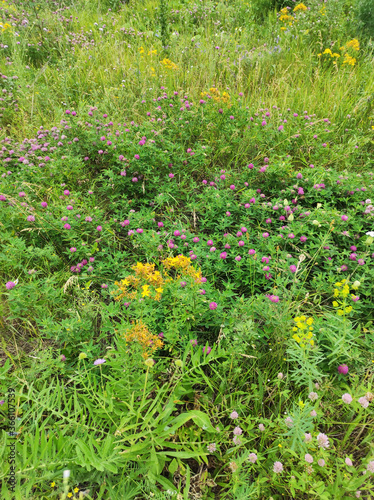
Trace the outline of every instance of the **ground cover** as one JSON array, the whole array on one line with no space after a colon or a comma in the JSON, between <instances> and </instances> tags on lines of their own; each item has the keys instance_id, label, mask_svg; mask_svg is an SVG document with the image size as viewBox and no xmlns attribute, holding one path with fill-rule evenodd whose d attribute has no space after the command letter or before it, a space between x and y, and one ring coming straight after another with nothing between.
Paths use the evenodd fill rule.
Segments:
<instances>
[{"instance_id":1,"label":"ground cover","mask_svg":"<svg viewBox=\"0 0 374 500\"><path fill-rule=\"evenodd\" d=\"M367 1L245 2L55 2L2 2L0 150L0 270L1 388L0 413L4 422L0 443L4 459L0 467L2 497L21 499L73 498L112 499L301 499L371 498L373 494L373 353L374 203L373 180L374 94L372 8ZM8 447L15 442L14 463Z\"/></svg>"}]
</instances>

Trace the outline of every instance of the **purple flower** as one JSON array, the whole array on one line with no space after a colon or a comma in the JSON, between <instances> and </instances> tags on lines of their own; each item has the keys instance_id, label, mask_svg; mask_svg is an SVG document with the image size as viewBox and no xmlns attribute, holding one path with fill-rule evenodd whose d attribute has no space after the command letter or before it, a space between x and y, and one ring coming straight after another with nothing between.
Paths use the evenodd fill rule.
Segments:
<instances>
[{"instance_id":1,"label":"purple flower","mask_svg":"<svg viewBox=\"0 0 374 500\"><path fill-rule=\"evenodd\" d=\"M64 354L62 354L61 357L61 361L64 361L62 362L66 361L66 358Z\"/></svg>"},{"instance_id":2,"label":"purple flower","mask_svg":"<svg viewBox=\"0 0 374 500\"><path fill-rule=\"evenodd\" d=\"M341 218L342 221L347 221L348 220L348 216L346 215L342 215Z\"/></svg>"},{"instance_id":3,"label":"purple flower","mask_svg":"<svg viewBox=\"0 0 374 500\"><path fill-rule=\"evenodd\" d=\"M70 252L74 253L75 252L78 250L74 247L71 247L70 250Z\"/></svg>"},{"instance_id":4,"label":"purple flower","mask_svg":"<svg viewBox=\"0 0 374 500\"><path fill-rule=\"evenodd\" d=\"M243 431L238 425L237 427L235 427L233 432L235 436L236 435L241 435Z\"/></svg>"},{"instance_id":5,"label":"purple flower","mask_svg":"<svg viewBox=\"0 0 374 500\"><path fill-rule=\"evenodd\" d=\"M104 359L99 359L95 360L93 364L96 366L99 365L103 364L107 361Z\"/></svg>"},{"instance_id":6,"label":"purple flower","mask_svg":"<svg viewBox=\"0 0 374 500\"><path fill-rule=\"evenodd\" d=\"M296 265L291 265L289 268L292 273L295 273L297 269Z\"/></svg>"},{"instance_id":7,"label":"purple flower","mask_svg":"<svg viewBox=\"0 0 374 500\"><path fill-rule=\"evenodd\" d=\"M308 454L305 454L305 461L310 464L313 463L313 458L310 454L306 453Z\"/></svg>"},{"instance_id":8,"label":"purple flower","mask_svg":"<svg viewBox=\"0 0 374 500\"><path fill-rule=\"evenodd\" d=\"M7 285L5 285L8 290L10 290L16 286L16 283L15 283L11 281L10 281L5 284Z\"/></svg>"},{"instance_id":9,"label":"purple flower","mask_svg":"<svg viewBox=\"0 0 374 500\"><path fill-rule=\"evenodd\" d=\"M226 252L222 252L220 255L221 260L222 259L226 259L227 257L227 253Z\"/></svg>"},{"instance_id":10,"label":"purple flower","mask_svg":"<svg viewBox=\"0 0 374 500\"><path fill-rule=\"evenodd\" d=\"M213 302L212 301L209 305L209 307L211 310L215 310L217 307L218 306L217 303Z\"/></svg>"},{"instance_id":11,"label":"purple flower","mask_svg":"<svg viewBox=\"0 0 374 500\"><path fill-rule=\"evenodd\" d=\"M265 238L269 237L269 233L265 232L262 234L263 239L264 238Z\"/></svg>"},{"instance_id":12,"label":"purple flower","mask_svg":"<svg viewBox=\"0 0 374 500\"><path fill-rule=\"evenodd\" d=\"M348 366L345 364L338 366L338 369L337 369L340 374L346 375L348 372Z\"/></svg>"},{"instance_id":13,"label":"purple flower","mask_svg":"<svg viewBox=\"0 0 374 500\"><path fill-rule=\"evenodd\" d=\"M48 206L47 202L41 202L41 206L44 208L46 208Z\"/></svg>"},{"instance_id":14,"label":"purple flower","mask_svg":"<svg viewBox=\"0 0 374 500\"><path fill-rule=\"evenodd\" d=\"M279 301L279 296L273 295L269 295L268 297L270 301L274 303L278 303Z\"/></svg>"},{"instance_id":15,"label":"purple flower","mask_svg":"<svg viewBox=\"0 0 374 500\"><path fill-rule=\"evenodd\" d=\"M230 418L233 419L237 419L239 415L238 414L235 410L230 414Z\"/></svg>"},{"instance_id":16,"label":"purple flower","mask_svg":"<svg viewBox=\"0 0 374 500\"><path fill-rule=\"evenodd\" d=\"M27 221L32 222L36 221L35 220L35 217L31 215L30 214L27 218Z\"/></svg>"},{"instance_id":17,"label":"purple flower","mask_svg":"<svg viewBox=\"0 0 374 500\"><path fill-rule=\"evenodd\" d=\"M211 347L209 346L206 347L204 346L202 351L205 355L205 353L208 354L211 352Z\"/></svg>"},{"instance_id":18,"label":"purple flower","mask_svg":"<svg viewBox=\"0 0 374 500\"><path fill-rule=\"evenodd\" d=\"M68 230L72 228L71 227L70 224L66 223L63 227L65 227L63 228Z\"/></svg>"},{"instance_id":19,"label":"purple flower","mask_svg":"<svg viewBox=\"0 0 374 500\"><path fill-rule=\"evenodd\" d=\"M192 339L191 341L190 339L190 344L193 346L197 346L197 339Z\"/></svg>"},{"instance_id":20,"label":"purple flower","mask_svg":"<svg viewBox=\"0 0 374 500\"><path fill-rule=\"evenodd\" d=\"M101 287L103 289L107 289L108 287L108 285L106 284L102 284Z\"/></svg>"}]
</instances>

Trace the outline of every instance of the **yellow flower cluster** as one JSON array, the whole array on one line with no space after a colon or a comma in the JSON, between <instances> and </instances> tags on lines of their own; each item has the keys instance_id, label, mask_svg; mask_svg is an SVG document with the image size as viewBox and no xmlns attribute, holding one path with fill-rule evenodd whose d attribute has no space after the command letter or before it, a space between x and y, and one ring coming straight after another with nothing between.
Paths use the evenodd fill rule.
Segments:
<instances>
[{"instance_id":1,"label":"yellow flower cluster","mask_svg":"<svg viewBox=\"0 0 374 500\"><path fill-rule=\"evenodd\" d=\"M5 23L5 24L0 23L0 28L2 31L3 32L9 29L10 31L11 29L11 25L9 23Z\"/></svg>"},{"instance_id":2,"label":"yellow flower cluster","mask_svg":"<svg viewBox=\"0 0 374 500\"><path fill-rule=\"evenodd\" d=\"M123 335L127 343L128 342L137 342L141 346L143 358L147 359L158 349L162 348L164 344L160 338L156 335L151 333L148 328L146 324L139 320L124 332Z\"/></svg>"},{"instance_id":3,"label":"yellow flower cluster","mask_svg":"<svg viewBox=\"0 0 374 500\"><path fill-rule=\"evenodd\" d=\"M288 14L288 10L287 7L284 8L280 10L280 15L279 20L284 23L288 23L291 27L296 20L294 16ZM287 29L284 27L280 28L283 29Z\"/></svg>"},{"instance_id":4,"label":"yellow flower cluster","mask_svg":"<svg viewBox=\"0 0 374 500\"><path fill-rule=\"evenodd\" d=\"M307 7L302 3L299 4L294 7L293 12L302 11L306 11L307 9Z\"/></svg>"},{"instance_id":5,"label":"yellow flower cluster","mask_svg":"<svg viewBox=\"0 0 374 500\"><path fill-rule=\"evenodd\" d=\"M195 279L195 283L200 283L202 276L201 270L197 270L192 266L190 258L183 255L179 255L175 257L170 257L162 261L163 264L166 269L170 270L173 268L177 270L181 271L181 274L189 276ZM180 278L180 275L176 275L176 279Z\"/></svg>"},{"instance_id":6,"label":"yellow flower cluster","mask_svg":"<svg viewBox=\"0 0 374 500\"><path fill-rule=\"evenodd\" d=\"M337 59L344 55L344 59L342 64L347 64L355 67L357 60L348 53L349 50L359 51L360 47L359 41L357 39L353 39L345 44L343 47L339 47L342 54L335 53L337 52L332 53L331 49L327 48L321 53L318 54L318 58L324 55L328 55L332 58L336 58ZM334 60L333 64L335 65L338 63Z\"/></svg>"},{"instance_id":7,"label":"yellow flower cluster","mask_svg":"<svg viewBox=\"0 0 374 500\"><path fill-rule=\"evenodd\" d=\"M174 70L178 70L178 66L169 59L165 58L159 63L161 64L167 69Z\"/></svg>"},{"instance_id":8,"label":"yellow flower cluster","mask_svg":"<svg viewBox=\"0 0 374 500\"><path fill-rule=\"evenodd\" d=\"M314 346L313 331L313 327L311 326L313 323L313 318L311 317L307 318L305 315L298 317L294 318L296 325L293 329L294 333L295 332L292 338L302 347L310 346Z\"/></svg>"},{"instance_id":9,"label":"yellow flower cluster","mask_svg":"<svg viewBox=\"0 0 374 500\"><path fill-rule=\"evenodd\" d=\"M130 275L120 282L115 282L119 289L116 293L118 293L114 300L120 300L123 298L133 299L137 298L140 287L142 291L141 294L142 297L149 297L155 300L160 301L163 290L163 286L166 282L171 280L169 277L164 278L159 271L155 270L155 264L143 264L139 262L131 268L135 271L135 275Z\"/></svg>"},{"instance_id":10,"label":"yellow flower cluster","mask_svg":"<svg viewBox=\"0 0 374 500\"><path fill-rule=\"evenodd\" d=\"M124 298L130 299L134 299L138 297L139 291L141 291L141 297L147 297L157 301L161 299L165 284L172 282L173 278L168 275L167 271L164 271L164 277L159 270L155 270L155 264L146 263L144 264L139 262L135 265L132 268L136 274L128 276L119 282L115 282L119 289L113 293L116 294L115 300L120 300ZM179 255L175 257L170 257L161 262L166 270L175 270L181 272L176 274L175 280L179 279L182 275L193 277L196 284L201 282L202 274L200 270L197 270L192 266L190 258L183 255Z\"/></svg>"},{"instance_id":11,"label":"yellow flower cluster","mask_svg":"<svg viewBox=\"0 0 374 500\"><path fill-rule=\"evenodd\" d=\"M209 92L202 92L201 95L203 97L207 96L208 94L212 96L213 100L216 102L220 102L229 103L230 99L230 95L225 91L221 95L220 91L217 88L213 87L209 89Z\"/></svg>"},{"instance_id":12,"label":"yellow flower cluster","mask_svg":"<svg viewBox=\"0 0 374 500\"><path fill-rule=\"evenodd\" d=\"M353 310L352 306L346 306L346 300L350 293L350 288L348 284L348 280L344 279L340 282L335 283L334 293L334 297L339 300L334 300L332 304L334 308L337 308L338 315L342 316L348 314ZM352 299L356 296L352 295Z\"/></svg>"},{"instance_id":13,"label":"yellow flower cluster","mask_svg":"<svg viewBox=\"0 0 374 500\"><path fill-rule=\"evenodd\" d=\"M148 49L148 56L157 55L157 51L155 48L154 50L150 49L149 51ZM139 49L140 54L144 54L145 52L145 50L143 46L142 45Z\"/></svg>"},{"instance_id":14,"label":"yellow flower cluster","mask_svg":"<svg viewBox=\"0 0 374 500\"><path fill-rule=\"evenodd\" d=\"M341 47L340 50L344 50L344 48L348 48L347 49L351 48L354 50L359 51L360 47L359 41L356 39L352 39L352 40L346 43L345 46Z\"/></svg>"},{"instance_id":15,"label":"yellow flower cluster","mask_svg":"<svg viewBox=\"0 0 374 500\"><path fill-rule=\"evenodd\" d=\"M334 52L333 54L331 50L332 49L327 48L321 53L317 55L320 57L321 57L321 56L326 54L330 55L331 58L339 58L340 56L340 54Z\"/></svg>"},{"instance_id":16,"label":"yellow flower cluster","mask_svg":"<svg viewBox=\"0 0 374 500\"><path fill-rule=\"evenodd\" d=\"M354 66L357 61L356 58L351 57L350 55L346 53L344 56L345 57L343 63L344 64L348 64L352 66Z\"/></svg>"}]
</instances>

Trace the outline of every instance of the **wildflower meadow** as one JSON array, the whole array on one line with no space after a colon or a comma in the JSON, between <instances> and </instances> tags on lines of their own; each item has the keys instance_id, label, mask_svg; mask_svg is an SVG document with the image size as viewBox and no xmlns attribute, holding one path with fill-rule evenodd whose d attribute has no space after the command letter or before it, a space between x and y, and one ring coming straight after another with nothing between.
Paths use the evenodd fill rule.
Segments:
<instances>
[{"instance_id":1,"label":"wildflower meadow","mask_svg":"<svg viewBox=\"0 0 374 500\"><path fill-rule=\"evenodd\" d=\"M187 500L374 499L374 493L374 39L374 6L372 0L120 0L0 0L0 423L0 498L6 500Z\"/></svg>"}]
</instances>

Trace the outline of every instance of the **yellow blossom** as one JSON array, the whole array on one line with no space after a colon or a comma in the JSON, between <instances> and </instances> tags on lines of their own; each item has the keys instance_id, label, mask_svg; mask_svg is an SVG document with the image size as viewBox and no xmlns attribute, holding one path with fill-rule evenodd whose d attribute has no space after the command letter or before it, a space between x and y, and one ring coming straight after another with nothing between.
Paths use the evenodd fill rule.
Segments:
<instances>
[{"instance_id":1,"label":"yellow blossom","mask_svg":"<svg viewBox=\"0 0 374 500\"><path fill-rule=\"evenodd\" d=\"M302 10L300 11L304 11L308 10L306 6L302 3L299 4L294 7L293 12L296 12Z\"/></svg>"}]
</instances>

